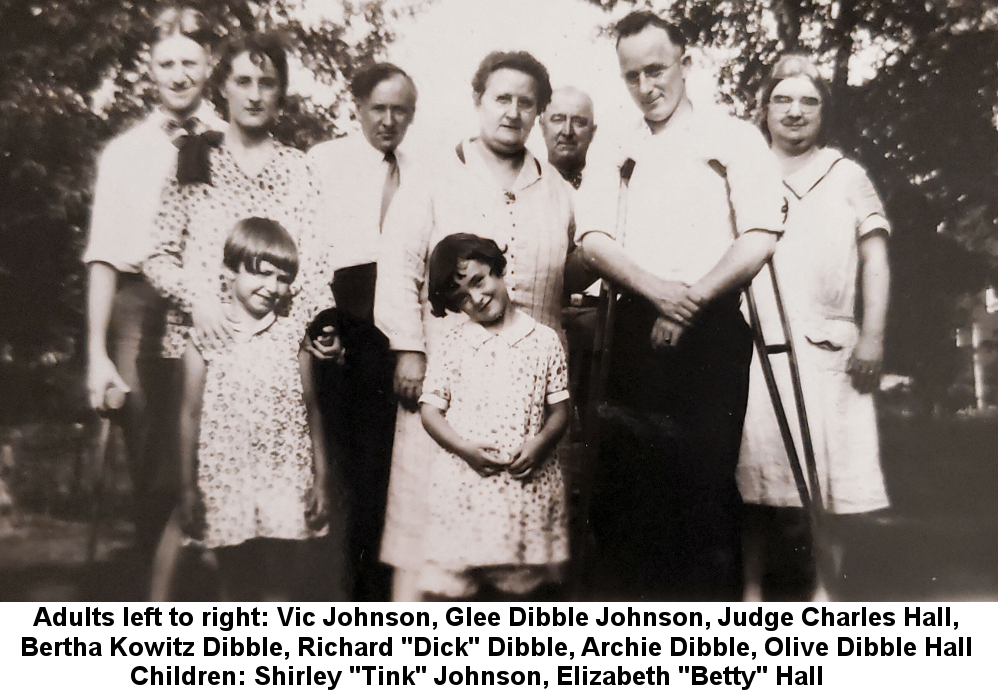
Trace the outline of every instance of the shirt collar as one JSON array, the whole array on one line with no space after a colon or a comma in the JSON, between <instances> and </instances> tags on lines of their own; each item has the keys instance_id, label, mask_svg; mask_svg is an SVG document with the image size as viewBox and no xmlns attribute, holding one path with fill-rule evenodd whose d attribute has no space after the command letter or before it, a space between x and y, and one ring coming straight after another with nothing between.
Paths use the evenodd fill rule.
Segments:
<instances>
[{"instance_id":1,"label":"shirt collar","mask_svg":"<svg viewBox=\"0 0 998 696\"><path fill-rule=\"evenodd\" d=\"M808 193L825 177L836 163L845 157L840 152L832 148L821 148L811 160L800 169L792 174L784 177L784 183L795 195L799 199L803 198Z\"/></svg>"},{"instance_id":2,"label":"shirt collar","mask_svg":"<svg viewBox=\"0 0 998 696\"><path fill-rule=\"evenodd\" d=\"M232 311L227 309L226 314L230 326L237 335L247 340L251 337L262 333L271 327L277 319L276 313L272 311L259 319L253 320L238 320L233 317Z\"/></svg>"},{"instance_id":3,"label":"shirt collar","mask_svg":"<svg viewBox=\"0 0 998 696\"><path fill-rule=\"evenodd\" d=\"M470 320L466 321L463 325L463 334L468 343L477 350L492 340L503 340L508 346L513 346L532 333L537 323L528 315L512 306L513 314L508 322L497 332L493 332Z\"/></svg>"},{"instance_id":4,"label":"shirt collar","mask_svg":"<svg viewBox=\"0 0 998 696\"><path fill-rule=\"evenodd\" d=\"M362 159L365 163L372 165L385 162L385 153L370 144L362 132L354 136L346 136L354 139L354 150L357 156ZM402 144L394 151L400 167L405 159Z\"/></svg>"},{"instance_id":5,"label":"shirt collar","mask_svg":"<svg viewBox=\"0 0 998 696\"><path fill-rule=\"evenodd\" d=\"M461 142L459 148L464 154L463 164L478 177L495 185L495 180L487 166L473 137ZM543 174L543 168L541 162L526 148L523 165L511 189L514 193L527 188L541 179Z\"/></svg>"},{"instance_id":6,"label":"shirt collar","mask_svg":"<svg viewBox=\"0 0 998 696\"><path fill-rule=\"evenodd\" d=\"M202 100L198 108L188 118L197 118L199 122L199 131L216 130L220 130L225 126L225 122L220 119L215 112L213 107L206 101ZM160 106L154 109L150 115L150 120L154 122L158 127L164 127L171 120L178 120L177 117Z\"/></svg>"}]
</instances>

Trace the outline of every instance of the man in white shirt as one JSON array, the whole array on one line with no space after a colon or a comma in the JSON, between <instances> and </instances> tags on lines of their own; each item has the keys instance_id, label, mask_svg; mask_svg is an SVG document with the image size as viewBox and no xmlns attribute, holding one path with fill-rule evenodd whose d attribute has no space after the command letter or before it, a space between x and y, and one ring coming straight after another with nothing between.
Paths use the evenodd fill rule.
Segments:
<instances>
[{"instance_id":1,"label":"man in white shirt","mask_svg":"<svg viewBox=\"0 0 998 696\"><path fill-rule=\"evenodd\" d=\"M778 167L760 133L751 125L692 105L686 94L685 76L690 64L681 32L651 12L635 12L617 23L617 55L624 80L648 127L636 144L625 151L622 166L605 177L605 184L578 201L577 221L584 257L623 294L618 302L598 470L590 519L599 548L598 581L604 593L625 598L738 600L741 596L741 503L734 480L746 404L752 335L740 312L740 292L772 255L786 215ZM617 202L622 178L627 180L626 217L620 229L617 224Z\"/></svg>"},{"instance_id":2,"label":"man in white shirt","mask_svg":"<svg viewBox=\"0 0 998 696\"><path fill-rule=\"evenodd\" d=\"M169 8L155 18L156 38L151 54L151 74L160 98L160 106L129 130L109 142L99 157L88 243L83 258L88 267L88 354L87 385L91 407L101 411L118 408L125 393L123 412L127 451L133 479L138 543L141 549L151 549L172 506L176 473L169 470L176 460L168 455L169 437L152 438L152 431L169 433L169 414L176 409L179 396L179 362L159 358L166 303L140 273L142 264L153 250L153 230L163 188L178 171L179 149L185 149L184 161L190 170L198 136L222 124L208 105L202 103L202 92L211 70L211 45L215 37L202 13L189 8Z\"/></svg>"},{"instance_id":3,"label":"man in white shirt","mask_svg":"<svg viewBox=\"0 0 998 696\"><path fill-rule=\"evenodd\" d=\"M350 85L363 135L352 135L315 146L310 152L313 168L319 175L323 200L317 222L319 235L329 245L333 265L332 288L337 309L316 319L323 324L328 316L343 346L345 365L333 360L317 361L315 371L327 437L340 455L344 481L348 489L350 558L354 573L353 598L358 601L384 601L390 598L390 572L378 561L397 408L393 389L394 357L383 334L374 326L374 295L382 225L389 206L400 184L412 175L411 162L399 148L416 111L417 92L412 79L399 67L389 63L376 63L358 70Z\"/></svg>"}]
</instances>

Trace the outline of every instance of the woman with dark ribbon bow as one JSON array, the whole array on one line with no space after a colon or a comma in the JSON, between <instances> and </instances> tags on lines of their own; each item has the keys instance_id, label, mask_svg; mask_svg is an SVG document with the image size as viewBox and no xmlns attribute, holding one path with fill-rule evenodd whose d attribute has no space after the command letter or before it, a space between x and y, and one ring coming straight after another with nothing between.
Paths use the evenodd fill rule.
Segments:
<instances>
[{"instance_id":1,"label":"woman with dark ribbon bow","mask_svg":"<svg viewBox=\"0 0 998 696\"><path fill-rule=\"evenodd\" d=\"M287 58L280 40L270 34L252 34L232 39L223 48L213 79L217 99L229 121L223 133L191 137L182 135L179 177L165 189L157 225L156 248L143 267L153 284L176 304L171 314L165 351L171 355L183 348L191 326L201 341L223 344L231 339L221 298L226 295L219 273L225 236L236 222L247 217L262 217L277 221L294 237L303 263L288 311L301 316L303 330L319 308L329 305L329 289L321 274L320 249L312 229L317 197L313 174L302 152L275 142L270 131L286 95L288 76Z\"/></svg>"},{"instance_id":2,"label":"woman with dark ribbon bow","mask_svg":"<svg viewBox=\"0 0 998 696\"><path fill-rule=\"evenodd\" d=\"M310 320L332 301L327 278L323 278L323 248L312 229L318 195L316 180L303 152L277 143L270 132L286 96L289 62L279 38L268 34L249 34L231 38L222 49L212 80L218 101L229 121L222 134L189 138L180 145L191 156L178 174L191 176L172 182L164 192L157 226L156 249L143 266L152 283L173 302L163 352L179 357L191 332L201 346L220 348L236 339L223 298L231 296L220 272L226 236L238 221L252 216L276 221L292 236L298 250L301 267L291 288L290 302L278 310L299 321L303 339ZM333 583L341 588L341 578L333 578ZM176 535L178 530L171 525L169 534Z\"/></svg>"}]
</instances>

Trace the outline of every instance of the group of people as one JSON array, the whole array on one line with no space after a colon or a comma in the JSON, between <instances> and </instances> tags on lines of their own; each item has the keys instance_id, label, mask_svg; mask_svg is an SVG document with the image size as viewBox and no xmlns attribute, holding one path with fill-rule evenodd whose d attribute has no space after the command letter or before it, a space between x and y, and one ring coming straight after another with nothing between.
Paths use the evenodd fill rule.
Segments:
<instances>
[{"instance_id":1,"label":"group of people","mask_svg":"<svg viewBox=\"0 0 998 696\"><path fill-rule=\"evenodd\" d=\"M759 128L691 104L684 85L690 62L682 33L652 12L633 12L616 25L616 51L624 81L644 117L644 128L604 166L586 161L596 130L592 99L578 88L553 89L547 69L526 51L489 53L471 79L479 132L425 162L407 156L402 145L419 97L412 77L391 63L358 67L350 85L361 133L317 145L307 154L277 143L270 134L289 87L286 49L270 34L239 34L215 51L214 33L197 10L177 6L158 15L150 69L161 103L146 119L108 144L99 161L86 262L89 268L88 391L95 410L120 409L135 490L136 547L149 555L156 595L164 598L182 548L198 548L217 565L225 598L277 599L301 596L305 555L332 577L325 599L377 600L563 598L569 558L587 548L587 596L596 599L757 599L765 596L769 550L792 529L810 538L768 397L752 369L754 344L739 297L765 263L775 257L795 335L826 509L855 514L886 506L872 398L880 368L889 279L884 209L862 168L825 144L830 93L805 56L781 57L761 95ZM566 339L562 309L601 277L619 297L611 334L604 404L580 415L579 356L592 348ZM598 426L600 439L584 540L569 535L568 441ZM538 119L549 153L541 160L525 147ZM828 591L800 568L805 593ZM203 100L210 85L224 121Z\"/></svg>"}]
</instances>

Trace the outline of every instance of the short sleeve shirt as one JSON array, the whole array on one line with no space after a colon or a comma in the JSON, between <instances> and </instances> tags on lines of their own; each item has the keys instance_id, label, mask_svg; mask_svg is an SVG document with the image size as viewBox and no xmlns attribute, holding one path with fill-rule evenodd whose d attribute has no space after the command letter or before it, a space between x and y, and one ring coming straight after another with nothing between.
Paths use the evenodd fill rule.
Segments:
<instances>
[{"instance_id":1,"label":"short sleeve shirt","mask_svg":"<svg viewBox=\"0 0 998 696\"><path fill-rule=\"evenodd\" d=\"M500 450L501 456L510 458L517 447L525 440L536 435L543 425L546 405L561 402L568 398L565 354L558 335L521 312L517 312L513 324L496 334L471 321L465 321L448 333L442 342L439 354L430 357L421 400L446 412L449 423L466 439L493 443Z\"/></svg>"}]
</instances>

